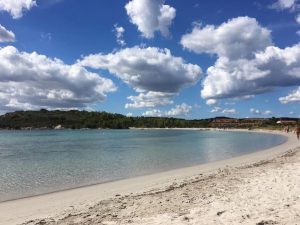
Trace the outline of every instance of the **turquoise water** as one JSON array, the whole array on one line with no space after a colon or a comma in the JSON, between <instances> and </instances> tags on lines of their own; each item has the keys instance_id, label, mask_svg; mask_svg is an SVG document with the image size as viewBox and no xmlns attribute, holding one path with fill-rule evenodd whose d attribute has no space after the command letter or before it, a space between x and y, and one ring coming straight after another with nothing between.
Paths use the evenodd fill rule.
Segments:
<instances>
[{"instance_id":1,"label":"turquoise water","mask_svg":"<svg viewBox=\"0 0 300 225\"><path fill-rule=\"evenodd\" d=\"M235 156L252 152L267 148L283 143L286 139L282 136L266 134L241 132L197 131L169 130L63 130L56 131L50 130L48 131L0 131L0 201L8 200L66 189L147 174L229 158Z\"/></svg>"}]
</instances>

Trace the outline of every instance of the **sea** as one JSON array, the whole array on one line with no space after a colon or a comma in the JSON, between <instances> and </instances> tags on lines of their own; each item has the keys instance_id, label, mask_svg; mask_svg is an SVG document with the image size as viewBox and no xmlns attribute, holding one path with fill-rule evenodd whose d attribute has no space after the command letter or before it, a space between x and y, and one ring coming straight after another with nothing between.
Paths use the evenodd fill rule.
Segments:
<instances>
[{"instance_id":1,"label":"sea","mask_svg":"<svg viewBox=\"0 0 300 225\"><path fill-rule=\"evenodd\" d=\"M144 175L226 159L233 157L266 149L285 142L286 138L279 135L262 133L246 132L216 131L182 130L170 130L40 130L24 131L0 130L0 202L48 193L63 190L122 179Z\"/></svg>"}]
</instances>

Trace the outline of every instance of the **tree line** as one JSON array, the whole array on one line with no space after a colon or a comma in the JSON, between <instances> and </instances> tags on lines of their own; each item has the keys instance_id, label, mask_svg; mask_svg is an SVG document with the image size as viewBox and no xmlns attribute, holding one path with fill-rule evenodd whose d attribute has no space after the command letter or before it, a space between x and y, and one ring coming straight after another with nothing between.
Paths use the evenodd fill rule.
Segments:
<instances>
[{"instance_id":1,"label":"tree line","mask_svg":"<svg viewBox=\"0 0 300 225\"><path fill-rule=\"evenodd\" d=\"M102 112L93 112L73 110L67 111L63 111L57 110L53 111L49 111L45 109L42 109L38 111L21 111L11 112L4 115L0 116L0 129L52 129L59 125L63 128L72 129L80 129L84 128L95 129L127 129L131 127L140 128L204 128L213 127L214 122L217 119L230 119L232 118L220 117L205 119L199 119L189 120L177 118L159 117L128 117L121 114ZM274 117L267 119L258 126L260 127L279 127L276 123L278 119ZM249 125L242 125L246 119L238 119L239 122L232 125L229 124L226 128L234 127L245 128L250 128ZM287 118L297 121L300 123L297 118Z\"/></svg>"},{"instance_id":2,"label":"tree line","mask_svg":"<svg viewBox=\"0 0 300 225\"><path fill-rule=\"evenodd\" d=\"M27 128L38 129L52 129L59 125L60 125L64 128L75 129L80 129L84 128L97 129L101 128L106 129L127 129L131 127L142 128L165 128L167 127L172 128L176 127L180 128L187 127L208 127L210 120L189 120L174 118L143 117L128 117L121 114L102 112L93 112L73 110L67 111L61 111L57 110L53 111L43 109L39 111L21 111L13 112L0 116L0 129L23 129Z\"/></svg>"}]
</instances>

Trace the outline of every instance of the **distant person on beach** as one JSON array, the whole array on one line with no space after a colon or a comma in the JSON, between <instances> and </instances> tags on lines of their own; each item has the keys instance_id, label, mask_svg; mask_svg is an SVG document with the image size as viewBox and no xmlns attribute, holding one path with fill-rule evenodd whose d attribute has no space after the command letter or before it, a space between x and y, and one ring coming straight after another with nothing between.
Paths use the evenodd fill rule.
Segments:
<instances>
[{"instance_id":1,"label":"distant person on beach","mask_svg":"<svg viewBox=\"0 0 300 225\"><path fill-rule=\"evenodd\" d=\"M295 132L297 136L298 141L300 137L300 126L299 125L295 128Z\"/></svg>"},{"instance_id":2,"label":"distant person on beach","mask_svg":"<svg viewBox=\"0 0 300 225\"><path fill-rule=\"evenodd\" d=\"M287 127L284 127L284 132L289 133L290 129L289 130L289 126L285 126Z\"/></svg>"}]
</instances>

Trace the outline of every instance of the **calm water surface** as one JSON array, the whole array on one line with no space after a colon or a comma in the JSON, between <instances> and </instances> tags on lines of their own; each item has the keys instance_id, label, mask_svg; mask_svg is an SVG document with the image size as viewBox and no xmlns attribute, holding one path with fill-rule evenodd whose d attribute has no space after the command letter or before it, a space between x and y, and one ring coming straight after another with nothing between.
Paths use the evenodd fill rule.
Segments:
<instances>
[{"instance_id":1,"label":"calm water surface","mask_svg":"<svg viewBox=\"0 0 300 225\"><path fill-rule=\"evenodd\" d=\"M64 130L57 131L52 130L48 131L0 131L0 201L8 200L71 188L147 174L198 164L220 160L264 149L283 143L286 139L282 136L267 134L240 132L200 131L166 130Z\"/></svg>"}]
</instances>

